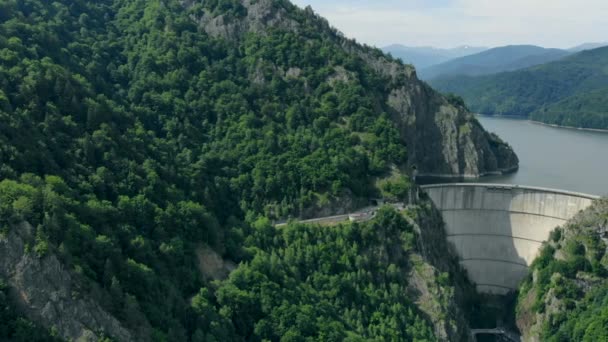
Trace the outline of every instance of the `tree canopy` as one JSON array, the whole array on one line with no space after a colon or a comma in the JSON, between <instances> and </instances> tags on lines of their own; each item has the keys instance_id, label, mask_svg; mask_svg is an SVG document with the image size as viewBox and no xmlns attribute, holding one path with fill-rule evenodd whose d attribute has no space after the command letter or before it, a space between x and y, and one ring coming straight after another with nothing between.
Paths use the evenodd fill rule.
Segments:
<instances>
[{"instance_id":1,"label":"tree canopy","mask_svg":"<svg viewBox=\"0 0 608 342\"><path fill-rule=\"evenodd\" d=\"M431 85L442 91L454 93L463 97L466 103L472 111L483 114L524 116L546 123L585 128L608 129L608 105L606 101L608 88L608 48L604 47L579 53L556 61L520 70L481 76L450 76L430 81Z\"/></svg>"},{"instance_id":2,"label":"tree canopy","mask_svg":"<svg viewBox=\"0 0 608 342\"><path fill-rule=\"evenodd\" d=\"M347 53L302 12L286 2L277 2L311 25L299 33L276 29L234 43L209 37L191 18L201 11L229 13L236 20L244 11L239 1L221 0L200 2L187 11L178 0L136 0L66 1L0 0L0 225L3 232L25 220L35 228L34 252L41 257L53 252L88 284L101 287L99 302L130 329L147 334L153 341L216 340L257 336L276 340L279 332L296 341L300 335L330 340L345 336L382 338L392 334L403 340L413 337L433 338L426 321L398 290L404 283L403 275L390 275L387 283L378 281L385 271L371 267L357 276L355 259L389 268L374 257L355 257L353 247L355 237L333 230L326 233L294 227L285 230L302 243L314 235L326 242L310 246L311 250L287 249L293 241L278 242L282 233L255 222L260 216L273 219L299 215L322 198L338 198L345 192L355 198L367 199L380 193L373 182L407 160L406 149L383 103L388 80L370 68L359 56ZM209 245L224 258L246 263L224 284L213 286L198 273L196 250L202 245ZM324 264L308 264L319 281L303 278L302 255L283 262L261 251L269 247L277 253L314 253L324 257ZM370 282L352 289L353 298L336 299L327 287L354 277ZM293 285L302 291L280 293L286 302L260 303L259 291ZM347 265L334 264L338 254L327 249L340 241ZM394 192L399 196L408 180L404 177ZM354 303L370 304L364 309L352 311ZM400 301L390 308L379 299ZM406 321L410 330L395 328ZM349 318L338 317L349 312Z\"/></svg>"}]
</instances>

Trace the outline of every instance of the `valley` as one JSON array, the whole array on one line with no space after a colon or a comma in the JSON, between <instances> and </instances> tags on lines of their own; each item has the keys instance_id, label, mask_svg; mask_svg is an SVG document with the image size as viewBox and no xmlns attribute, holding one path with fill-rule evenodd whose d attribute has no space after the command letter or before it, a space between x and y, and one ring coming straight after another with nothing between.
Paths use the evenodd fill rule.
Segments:
<instances>
[{"instance_id":1,"label":"valley","mask_svg":"<svg viewBox=\"0 0 608 342\"><path fill-rule=\"evenodd\" d=\"M551 62L517 70L478 76L462 75L455 75L438 78L430 81L431 85L444 92L462 96L471 110L477 113L491 115L522 116L544 123L579 128L606 129L608 125L608 110L606 99L608 84L608 75L606 67L608 63L608 46L582 51Z\"/></svg>"},{"instance_id":2,"label":"valley","mask_svg":"<svg viewBox=\"0 0 608 342\"><path fill-rule=\"evenodd\" d=\"M458 78L451 85L464 99L435 84L421 80L422 70L340 31L308 4L283 0L10 0L0 1L0 341L167 342L482 341L499 339L601 341L608 333L608 204L598 196L608 195L605 171L608 134L557 129L519 121L480 117L473 113L483 101L510 114L518 112L552 123L584 122L602 126L605 47L582 51L550 50L528 45L498 50L465 45L457 49L396 48L430 64L455 58L485 62L469 70L465 80L485 79L483 88L466 88ZM521 91L518 75L525 75L536 91ZM511 90L528 99L502 102ZM503 77L511 81L491 84L490 77ZM581 82L564 81L561 71ZM507 49L510 60L498 60ZM483 89L496 97L480 96Z\"/></svg>"}]
</instances>

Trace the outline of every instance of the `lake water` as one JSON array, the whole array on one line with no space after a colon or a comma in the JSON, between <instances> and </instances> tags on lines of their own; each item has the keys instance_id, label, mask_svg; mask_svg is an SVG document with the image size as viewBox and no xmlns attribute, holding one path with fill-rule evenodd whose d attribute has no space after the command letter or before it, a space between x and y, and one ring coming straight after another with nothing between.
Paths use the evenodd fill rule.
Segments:
<instances>
[{"instance_id":1,"label":"lake water","mask_svg":"<svg viewBox=\"0 0 608 342\"><path fill-rule=\"evenodd\" d=\"M545 126L522 120L503 118L479 116L479 121L489 131L494 132L513 147L520 160L520 168L518 172L509 175L484 177L476 182L516 184L560 189L598 195L608 195L608 133L585 131Z\"/></svg>"}]
</instances>

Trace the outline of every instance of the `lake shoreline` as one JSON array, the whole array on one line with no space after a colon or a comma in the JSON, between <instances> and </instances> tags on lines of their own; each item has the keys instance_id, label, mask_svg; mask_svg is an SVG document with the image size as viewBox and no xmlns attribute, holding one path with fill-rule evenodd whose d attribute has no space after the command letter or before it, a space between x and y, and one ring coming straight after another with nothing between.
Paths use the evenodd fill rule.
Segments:
<instances>
[{"instance_id":1,"label":"lake shoreline","mask_svg":"<svg viewBox=\"0 0 608 342\"><path fill-rule=\"evenodd\" d=\"M608 196L608 182L606 182L606 170L608 170L608 158L603 157L608 149L608 134L576 129L559 129L540 124L535 124L526 119L522 120L509 117L486 116L477 116L481 125L487 130L495 133L510 144L519 157L520 167L518 172L500 176L490 176L480 181L490 183L515 184L572 191L603 196Z\"/></svg>"},{"instance_id":2,"label":"lake shoreline","mask_svg":"<svg viewBox=\"0 0 608 342\"><path fill-rule=\"evenodd\" d=\"M588 128L584 128L569 126L565 126L554 124L550 124L538 121L530 120L526 120L532 123L544 126L548 126L549 127L566 129L582 131L596 132L603 133L608 133L608 129L600 129Z\"/></svg>"},{"instance_id":3,"label":"lake shoreline","mask_svg":"<svg viewBox=\"0 0 608 342\"><path fill-rule=\"evenodd\" d=\"M513 120L526 121L531 123L549 127L581 131L585 131L603 133L608 133L608 129L585 128L570 126L566 126L546 123L538 121L532 120L525 116L513 115L493 115L476 113L475 115L478 116L490 118L511 119Z\"/></svg>"}]
</instances>

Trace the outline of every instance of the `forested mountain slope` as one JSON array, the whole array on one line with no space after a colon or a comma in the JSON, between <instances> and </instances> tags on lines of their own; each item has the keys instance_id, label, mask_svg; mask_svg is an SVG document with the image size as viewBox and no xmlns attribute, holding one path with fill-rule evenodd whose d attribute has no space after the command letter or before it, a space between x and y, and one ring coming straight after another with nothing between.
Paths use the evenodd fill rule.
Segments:
<instances>
[{"instance_id":1,"label":"forested mountain slope","mask_svg":"<svg viewBox=\"0 0 608 342\"><path fill-rule=\"evenodd\" d=\"M302 60L286 58L289 51L308 51L314 41L322 41L322 45L315 48L322 53L328 51L329 47L340 48L357 63L351 65L348 60L336 60L334 55L320 55L330 63L314 72L325 72L329 83L341 80L348 84L361 83L373 98L373 105L387 113L400 131L400 138L408 148L408 164L417 166L420 173L449 176L464 175L473 177L490 172L510 170L517 165L517 158L504 144L493 136L489 136L465 108L453 104L418 79L413 68L388 58L379 50L361 46L343 36L309 8L304 11L298 10L288 2L254 1L243 0L240 19L235 21L232 14L204 11L194 15L198 22L212 36L219 37L237 44L252 36L263 37L264 44L259 43L255 46L276 46L268 43L281 41L297 32L299 37L290 44L279 45L284 51L262 49L266 54L279 53L280 58L273 60L259 54L251 58L257 63L251 72L257 76L262 69L268 72L267 78L272 79L290 71L299 73L298 81L310 80L306 72L313 70L302 68ZM365 85L365 74L373 75L377 83ZM363 70L351 69L358 64ZM191 5L190 9L196 12L196 5Z\"/></svg>"},{"instance_id":2,"label":"forested mountain slope","mask_svg":"<svg viewBox=\"0 0 608 342\"><path fill-rule=\"evenodd\" d=\"M562 58L572 53L565 50L544 48L532 45L510 45L501 47L494 48L471 55L455 59L433 66L419 70L420 77L426 80L430 80L454 77L457 76L474 76L499 73L500 72L517 70L545 63Z\"/></svg>"},{"instance_id":3,"label":"forested mountain slope","mask_svg":"<svg viewBox=\"0 0 608 342\"><path fill-rule=\"evenodd\" d=\"M276 339L264 319L268 314L293 320L271 323L296 329L303 336L318 337L308 321L297 326L298 315L308 315L306 306L283 308L280 302L261 302L250 294L256 287L232 291L248 281L271 294L286 286L270 261L255 258L266 246L279 249L278 241L256 241L259 217L271 219L347 211L380 194L377 184L395 183L401 197L409 182L406 171L415 164L422 173L473 176L517 168L517 156L498 137L488 134L462 105L453 104L417 79L413 69L345 38L310 10L301 10L286 1L186 1L168 0L36 1L0 1L0 259L7 261L0 270L12 302L31 318L65 339L109 337L116 340L150 340L154 341ZM349 308L358 318L337 323L345 324L344 333L356 331L354 338L381 338L398 313L406 313L406 322L426 328L397 337L406 340L418 333L425 338L464 337L465 323L440 330L431 315L410 303L416 296L401 297L392 312L362 288L353 292L353 298L327 303L328 318ZM199 272L206 247L222 259L257 267L246 279L234 278L213 284L211 275ZM378 284L387 261L383 259L365 275L375 292L389 291L388 283ZM438 305L434 317L456 316L462 322L462 314ZM355 236L329 235L322 239L343 239L348 247L358 244ZM295 285L307 287L308 279L289 268ZM337 257L318 267L328 273L327 267L344 270ZM370 303L381 306L381 314L361 309ZM437 266L453 278L458 272ZM434 292L427 294L431 303L438 297ZM399 268L413 264L403 258ZM420 261L428 269L433 259ZM311 297L323 289L312 288ZM405 286L398 276L393 282ZM242 315L235 310L251 310Z\"/></svg>"},{"instance_id":4,"label":"forested mountain slope","mask_svg":"<svg viewBox=\"0 0 608 342\"><path fill-rule=\"evenodd\" d=\"M517 307L517 322L525 341L608 341L608 201L604 199L598 201L591 207L577 216L565 225L555 230L551 235L550 241L543 246L539 256L530 269L530 275L521 287Z\"/></svg>"},{"instance_id":5,"label":"forested mountain slope","mask_svg":"<svg viewBox=\"0 0 608 342\"><path fill-rule=\"evenodd\" d=\"M363 223L349 223L328 227L293 224L283 228L273 228L264 218L253 224L255 231L246 242L246 247L251 249L252 259L233 272L217 291L217 297L221 305L220 312L234 323L237 336L253 336L254 340L265 339L274 341L285 340L356 341L380 340L411 341L465 341L469 339L466 308L472 307L474 287L467 282L445 239L440 216L430 208L428 201L407 214L426 217L418 224L389 208L381 209L374 221ZM420 246L422 229L429 247ZM208 295L204 291L199 294L207 302Z\"/></svg>"},{"instance_id":6,"label":"forested mountain slope","mask_svg":"<svg viewBox=\"0 0 608 342\"><path fill-rule=\"evenodd\" d=\"M608 86L608 47L584 51L557 61L522 70L477 77L457 77L434 80L429 83L441 91L454 93L463 97L472 111L485 114L529 116L536 120L561 125L590 128L607 128L608 107L604 106L605 91Z\"/></svg>"}]
</instances>

